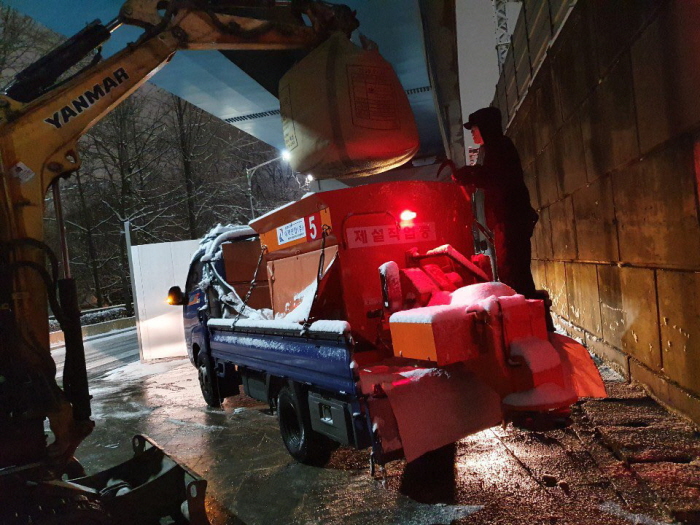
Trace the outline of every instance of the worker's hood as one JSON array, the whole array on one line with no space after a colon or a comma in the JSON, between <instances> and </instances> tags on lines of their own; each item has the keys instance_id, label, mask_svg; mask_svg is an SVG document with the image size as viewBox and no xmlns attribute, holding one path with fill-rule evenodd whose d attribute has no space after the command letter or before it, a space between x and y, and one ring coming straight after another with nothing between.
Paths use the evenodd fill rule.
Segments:
<instances>
[{"instance_id":1,"label":"worker's hood","mask_svg":"<svg viewBox=\"0 0 700 525\"><path fill-rule=\"evenodd\" d=\"M485 143L488 143L490 139L496 138L503 135L502 128L502 119L500 110L494 106L480 109L469 115L469 119L464 125L465 129L470 129L474 126L478 127L481 135Z\"/></svg>"}]
</instances>

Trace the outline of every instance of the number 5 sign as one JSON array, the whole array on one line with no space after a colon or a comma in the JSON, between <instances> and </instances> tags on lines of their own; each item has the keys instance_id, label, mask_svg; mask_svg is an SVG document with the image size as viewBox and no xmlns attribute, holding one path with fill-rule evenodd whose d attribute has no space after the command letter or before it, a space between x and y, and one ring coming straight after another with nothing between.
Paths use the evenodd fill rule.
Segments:
<instances>
[{"instance_id":1,"label":"number 5 sign","mask_svg":"<svg viewBox=\"0 0 700 525\"><path fill-rule=\"evenodd\" d=\"M331 218L329 208L324 208L318 212L294 220L288 223L282 225L271 231L261 234L261 242L267 246L270 252L283 248L287 248L301 243L319 240L323 237L323 230L324 226L331 227Z\"/></svg>"},{"instance_id":2,"label":"number 5 sign","mask_svg":"<svg viewBox=\"0 0 700 525\"><path fill-rule=\"evenodd\" d=\"M322 237L323 226L321 220L321 213L319 212L304 218L306 229L306 241L312 241L318 239Z\"/></svg>"}]
</instances>

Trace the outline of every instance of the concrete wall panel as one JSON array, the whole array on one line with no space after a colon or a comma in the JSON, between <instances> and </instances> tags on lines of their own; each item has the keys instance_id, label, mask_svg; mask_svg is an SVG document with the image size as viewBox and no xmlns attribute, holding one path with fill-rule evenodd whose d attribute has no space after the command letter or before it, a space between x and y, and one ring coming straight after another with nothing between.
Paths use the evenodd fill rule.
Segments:
<instances>
[{"instance_id":1,"label":"concrete wall panel","mask_svg":"<svg viewBox=\"0 0 700 525\"><path fill-rule=\"evenodd\" d=\"M549 144L562 122L559 104L557 99L554 95L553 81L549 62L545 61L538 73L530 90L534 93L534 119L530 124L535 135L536 145L536 151L542 151Z\"/></svg>"},{"instance_id":2,"label":"concrete wall panel","mask_svg":"<svg viewBox=\"0 0 700 525\"><path fill-rule=\"evenodd\" d=\"M511 126L508 131L508 134L511 138L516 146L523 166L532 164L535 160L539 152L536 149L535 137L533 131L531 123L534 113L532 109L533 105L533 98L527 97L520 107L518 112L519 118Z\"/></svg>"},{"instance_id":3,"label":"concrete wall panel","mask_svg":"<svg viewBox=\"0 0 700 525\"><path fill-rule=\"evenodd\" d=\"M661 24L659 20L650 25L634 45L631 50L636 107L639 130L640 149L643 154L658 144L667 140L672 136L672 129L678 128L679 115L671 114L677 112L671 98L672 89L669 85L672 81L667 73L662 43L665 37L661 33Z\"/></svg>"},{"instance_id":4,"label":"concrete wall panel","mask_svg":"<svg viewBox=\"0 0 700 525\"><path fill-rule=\"evenodd\" d=\"M562 127L558 136L559 140L556 143L560 153L557 157L560 163L557 170L558 178L558 189L560 197L569 195L586 184L587 180L586 171L586 166L580 122L579 118L575 117L565 123Z\"/></svg>"},{"instance_id":5,"label":"concrete wall panel","mask_svg":"<svg viewBox=\"0 0 700 525\"><path fill-rule=\"evenodd\" d=\"M529 165L524 167L524 180L529 192L531 206L535 209L539 209L540 206L539 201L539 196L537 180L537 174L536 167L534 161Z\"/></svg>"},{"instance_id":6,"label":"concrete wall panel","mask_svg":"<svg viewBox=\"0 0 700 525\"><path fill-rule=\"evenodd\" d=\"M551 22L548 2L543 2L540 0L524 0L523 5L527 22L527 33L529 40L530 53L532 58L532 64L538 64L546 52L551 36Z\"/></svg>"},{"instance_id":7,"label":"concrete wall panel","mask_svg":"<svg viewBox=\"0 0 700 525\"><path fill-rule=\"evenodd\" d=\"M598 274L602 331L603 338L606 342L614 347L618 348L622 348L622 336L625 330L625 319L622 302L622 290L621 283L620 270L617 266L600 265L597 270Z\"/></svg>"},{"instance_id":8,"label":"concrete wall panel","mask_svg":"<svg viewBox=\"0 0 700 525\"><path fill-rule=\"evenodd\" d=\"M503 66L503 70L505 74L505 87L506 99L508 106L508 115L512 115L519 100L519 95L515 73L514 49L511 47L508 52Z\"/></svg>"},{"instance_id":9,"label":"concrete wall panel","mask_svg":"<svg viewBox=\"0 0 700 525\"><path fill-rule=\"evenodd\" d=\"M552 310L558 315L568 318L568 301L566 271L566 264L561 262L555 262L553 261L546 264L547 290L550 296L552 303Z\"/></svg>"},{"instance_id":10,"label":"concrete wall panel","mask_svg":"<svg viewBox=\"0 0 700 525\"><path fill-rule=\"evenodd\" d=\"M661 323L661 343L663 351L664 370L669 377L687 389L700 394L700 328L700 274L691 272L657 271L659 302L659 312Z\"/></svg>"},{"instance_id":11,"label":"concrete wall panel","mask_svg":"<svg viewBox=\"0 0 700 525\"><path fill-rule=\"evenodd\" d=\"M574 323L597 336L602 338L602 331L596 265L590 264L566 263L567 296L569 313L567 317Z\"/></svg>"},{"instance_id":12,"label":"concrete wall panel","mask_svg":"<svg viewBox=\"0 0 700 525\"><path fill-rule=\"evenodd\" d=\"M700 99L697 95L700 84L700 68L697 63L700 52L700 3L677 0L668 3L667 7L660 11L660 15L644 32L632 47L632 55L640 141L643 153L649 149L696 124L700 119Z\"/></svg>"},{"instance_id":13,"label":"concrete wall panel","mask_svg":"<svg viewBox=\"0 0 700 525\"><path fill-rule=\"evenodd\" d=\"M589 180L592 180L626 164L639 156L631 65L629 53L625 53L591 96L582 108L581 123Z\"/></svg>"},{"instance_id":14,"label":"concrete wall panel","mask_svg":"<svg viewBox=\"0 0 700 525\"><path fill-rule=\"evenodd\" d=\"M588 20L589 3L585 2L574 11L568 20L554 46L552 60L552 71L554 82L555 92L560 101L563 119L568 120L575 112L596 84L598 77L595 56L591 42ZM590 51L585 53L580 53L581 47ZM571 66L576 63L576 67Z\"/></svg>"},{"instance_id":15,"label":"concrete wall panel","mask_svg":"<svg viewBox=\"0 0 700 525\"><path fill-rule=\"evenodd\" d=\"M539 219L534 229L532 241L537 258L542 259L552 259L552 242L550 216L549 208L545 208L539 211Z\"/></svg>"},{"instance_id":16,"label":"concrete wall panel","mask_svg":"<svg viewBox=\"0 0 700 525\"><path fill-rule=\"evenodd\" d=\"M534 282L537 289L547 289L547 283L546 268L547 264L545 261L541 261L533 260L531 263L531 270L533 277Z\"/></svg>"},{"instance_id":17,"label":"concrete wall panel","mask_svg":"<svg viewBox=\"0 0 700 525\"><path fill-rule=\"evenodd\" d=\"M700 422L700 158L700 103L700 0L593 0L574 2L565 25L549 49L508 131L523 151L529 187L536 183L541 219L535 231L533 271L538 284L551 292L554 313L570 322L565 328L630 376L645 383L659 397ZM521 16L527 13L537 0L528 0ZM556 17L572 4L561 1Z\"/></svg>"},{"instance_id":18,"label":"concrete wall panel","mask_svg":"<svg viewBox=\"0 0 700 525\"><path fill-rule=\"evenodd\" d=\"M557 174L558 166L562 163L557 159L558 151L555 143L549 143L537 158L536 162L539 202L542 207L550 205L558 200L558 192L557 181L559 177Z\"/></svg>"},{"instance_id":19,"label":"concrete wall panel","mask_svg":"<svg viewBox=\"0 0 700 525\"><path fill-rule=\"evenodd\" d=\"M516 79L519 93L524 93L526 92L532 78L532 74L528 44L527 29L525 25L519 23L516 27L511 37L511 46L514 51L514 58L516 73Z\"/></svg>"},{"instance_id":20,"label":"concrete wall panel","mask_svg":"<svg viewBox=\"0 0 700 525\"><path fill-rule=\"evenodd\" d=\"M555 259L570 260L576 259L577 255L576 244L576 237L573 206L571 196L565 199L557 202L549 207L551 224L553 254Z\"/></svg>"},{"instance_id":21,"label":"concrete wall panel","mask_svg":"<svg viewBox=\"0 0 700 525\"><path fill-rule=\"evenodd\" d=\"M659 344L659 332L655 280L654 271L649 269L611 266L598 266L601 319L603 326L603 338L611 344L638 359L650 368L659 371L662 367L662 362Z\"/></svg>"},{"instance_id":22,"label":"concrete wall panel","mask_svg":"<svg viewBox=\"0 0 700 525\"><path fill-rule=\"evenodd\" d=\"M575 225L578 253L578 257L583 260L596 261L619 261L619 252L611 178L603 177L586 187L581 188L572 196L574 205Z\"/></svg>"},{"instance_id":23,"label":"concrete wall panel","mask_svg":"<svg viewBox=\"0 0 700 525\"><path fill-rule=\"evenodd\" d=\"M700 397L690 394L687 390L683 390L675 384L669 382L662 376L655 373L634 360L630 360L630 378L643 384L663 403L669 405L675 409L680 411L695 422L696 424L700 425Z\"/></svg>"},{"instance_id":24,"label":"concrete wall panel","mask_svg":"<svg viewBox=\"0 0 700 525\"><path fill-rule=\"evenodd\" d=\"M614 196L619 227L621 261L641 264L649 264L672 268L695 269L700 268L700 231L695 190L695 178L692 145L684 141L676 144L615 175L613 180Z\"/></svg>"},{"instance_id":25,"label":"concrete wall panel","mask_svg":"<svg viewBox=\"0 0 700 525\"><path fill-rule=\"evenodd\" d=\"M595 0L591 2L594 28L595 28L593 41L598 61L598 72L600 77L604 76L615 61L630 45L633 39L660 5L664 3L657 0Z\"/></svg>"}]
</instances>

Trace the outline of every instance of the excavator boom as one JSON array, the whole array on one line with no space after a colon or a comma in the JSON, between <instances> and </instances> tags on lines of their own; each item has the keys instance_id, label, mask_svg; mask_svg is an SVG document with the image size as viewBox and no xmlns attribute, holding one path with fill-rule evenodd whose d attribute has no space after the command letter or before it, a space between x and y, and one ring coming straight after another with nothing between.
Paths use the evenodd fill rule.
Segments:
<instances>
[{"instance_id":1,"label":"excavator boom","mask_svg":"<svg viewBox=\"0 0 700 525\"><path fill-rule=\"evenodd\" d=\"M57 181L79 169L81 162L77 144L79 138L167 63L177 50L231 49L250 50L313 48L338 30L349 35L359 24L348 7L312 0L294 0L288 2L205 0L126 0L115 20L105 25L95 21L46 56L19 73L5 95L0 97L0 160L2 183L0 187L0 429L0 509L0 523L6 510L21 515L25 499L33 506L37 490L30 498L24 484L53 477L59 479L67 469L79 444L93 430L75 284L65 263L61 279L56 257L43 242L44 196L51 186L58 198ZM48 303L66 333L66 358L62 388L55 382L56 367L49 350ZM122 23L144 28L140 39L103 61L99 48ZM47 447L42 422L48 417L56 441ZM80 70L70 76L70 71L97 49L95 56ZM99 500L99 489L89 490L89 500ZM51 261L50 270L45 269L47 257Z\"/></svg>"}]
</instances>

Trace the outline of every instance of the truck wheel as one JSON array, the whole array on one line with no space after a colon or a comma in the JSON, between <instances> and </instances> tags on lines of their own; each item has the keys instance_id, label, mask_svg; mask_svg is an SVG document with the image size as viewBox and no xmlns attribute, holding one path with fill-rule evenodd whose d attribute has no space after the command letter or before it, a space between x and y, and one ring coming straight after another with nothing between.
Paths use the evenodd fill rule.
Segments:
<instances>
[{"instance_id":1,"label":"truck wheel","mask_svg":"<svg viewBox=\"0 0 700 525\"><path fill-rule=\"evenodd\" d=\"M324 464L328 459L330 451L329 441L312 430L310 419L308 411L293 388L286 386L280 390L277 400L277 410L281 436L285 446L292 457L302 463L313 465Z\"/></svg>"},{"instance_id":2,"label":"truck wheel","mask_svg":"<svg viewBox=\"0 0 700 525\"><path fill-rule=\"evenodd\" d=\"M204 399L208 406L217 408L221 406L222 397L220 397L217 382L210 359L207 355L201 353L198 357L198 375L201 391Z\"/></svg>"}]
</instances>

